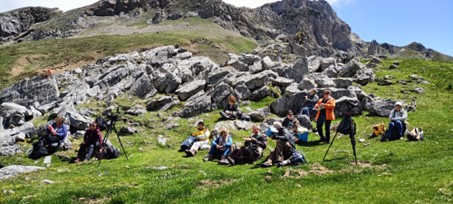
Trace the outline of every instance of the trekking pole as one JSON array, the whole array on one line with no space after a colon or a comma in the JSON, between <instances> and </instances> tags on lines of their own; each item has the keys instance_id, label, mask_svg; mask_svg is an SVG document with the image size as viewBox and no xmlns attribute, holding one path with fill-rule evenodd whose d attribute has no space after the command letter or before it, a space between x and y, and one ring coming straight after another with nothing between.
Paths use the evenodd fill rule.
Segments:
<instances>
[{"instance_id":1,"label":"trekking pole","mask_svg":"<svg viewBox=\"0 0 453 204\"><path fill-rule=\"evenodd\" d=\"M338 133L339 132L336 132L334 137L333 138L333 139L328 148L323 158L323 161L325 161L326 156L328 153L330 149L333 144Z\"/></svg>"}]
</instances>

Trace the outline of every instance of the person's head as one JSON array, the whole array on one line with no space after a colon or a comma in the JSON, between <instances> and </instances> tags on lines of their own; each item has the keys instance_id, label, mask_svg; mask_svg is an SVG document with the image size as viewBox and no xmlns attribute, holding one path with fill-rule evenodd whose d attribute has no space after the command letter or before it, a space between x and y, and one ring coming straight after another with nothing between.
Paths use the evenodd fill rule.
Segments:
<instances>
[{"instance_id":1,"label":"person's head","mask_svg":"<svg viewBox=\"0 0 453 204\"><path fill-rule=\"evenodd\" d=\"M396 102L394 108L396 111L401 111L402 107L402 103L400 102Z\"/></svg>"},{"instance_id":2,"label":"person's head","mask_svg":"<svg viewBox=\"0 0 453 204\"><path fill-rule=\"evenodd\" d=\"M273 123L273 127L279 131L280 131L281 128L282 130L282 123L277 121Z\"/></svg>"},{"instance_id":3,"label":"person's head","mask_svg":"<svg viewBox=\"0 0 453 204\"><path fill-rule=\"evenodd\" d=\"M90 125L90 130L96 130L98 127L96 122L92 122Z\"/></svg>"},{"instance_id":4,"label":"person's head","mask_svg":"<svg viewBox=\"0 0 453 204\"><path fill-rule=\"evenodd\" d=\"M323 91L323 95L325 99L326 97L326 99L330 97L331 91L327 89Z\"/></svg>"},{"instance_id":5,"label":"person's head","mask_svg":"<svg viewBox=\"0 0 453 204\"><path fill-rule=\"evenodd\" d=\"M288 119L293 120L294 118L294 113L290 110L288 110L287 115Z\"/></svg>"},{"instance_id":6,"label":"person's head","mask_svg":"<svg viewBox=\"0 0 453 204\"><path fill-rule=\"evenodd\" d=\"M56 117L55 120L56 124L59 126L60 126L64 123L64 119L63 116L60 115Z\"/></svg>"},{"instance_id":7,"label":"person's head","mask_svg":"<svg viewBox=\"0 0 453 204\"><path fill-rule=\"evenodd\" d=\"M236 103L236 99L234 95L229 95L228 99L228 103L231 104L235 104Z\"/></svg>"},{"instance_id":8,"label":"person's head","mask_svg":"<svg viewBox=\"0 0 453 204\"><path fill-rule=\"evenodd\" d=\"M222 127L220 131L220 135L221 137L226 138L228 136L229 132L225 127Z\"/></svg>"},{"instance_id":9,"label":"person's head","mask_svg":"<svg viewBox=\"0 0 453 204\"><path fill-rule=\"evenodd\" d=\"M254 134L258 134L260 131L260 127L258 125L254 124L253 126L252 124L252 133Z\"/></svg>"},{"instance_id":10,"label":"person's head","mask_svg":"<svg viewBox=\"0 0 453 204\"><path fill-rule=\"evenodd\" d=\"M206 127L205 126L203 121L199 121L197 125L198 130L202 130Z\"/></svg>"},{"instance_id":11,"label":"person's head","mask_svg":"<svg viewBox=\"0 0 453 204\"><path fill-rule=\"evenodd\" d=\"M310 97L311 96L316 94L317 93L315 89L311 89L309 92Z\"/></svg>"}]
</instances>

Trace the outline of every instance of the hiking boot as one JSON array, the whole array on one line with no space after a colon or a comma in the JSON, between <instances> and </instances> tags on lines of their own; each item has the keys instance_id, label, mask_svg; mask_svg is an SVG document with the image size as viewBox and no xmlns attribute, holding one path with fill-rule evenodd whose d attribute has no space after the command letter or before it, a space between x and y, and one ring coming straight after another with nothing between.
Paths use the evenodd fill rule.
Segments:
<instances>
[{"instance_id":1,"label":"hiking boot","mask_svg":"<svg viewBox=\"0 0 453 204\"><path fill-rule=\"evenodd\" d=\"M271 167L272 166L272 162L268 161L266 161L266 162L261 164L260 166L263 167Z\"/></svg>"},{"instance_id":2,"label":"hiking boot","mask_svg":"<svg viewBox=\"0 0 453 204\"><path fill-rule=\"evenodd\" d=\"M226 157L226 159L229 163L229 164L234 166L235 164L235 160L230 157Z\"/></svg>"},{"instance_id":3,"label":"hiking boot","mask_svg":"<svg viewBox=\"0 0 453 204\"><path fill-rule=\"evenodd\" d=\"M210 155L206 155L203 159L204 162L207 162L212 160L212 157Z\"/></svg>"},{"instance_id":4,"label":"hiking boot","mask_svg":"<svg viewBox=\"0 0 453 204\"><path fill-rule=\"evenodd\" d=\"M218 164L225 165L229 165L230 164L228 160L224 158L220 160L219 159Z\"/></svg>"},{"instance_id":5,"label":"hiking boot","mask_svg":"<svg viewBox=\"0 0 453 204\"><path fill-rule=\"evenodd\" d=\"M184 152L186 150L180 149L179 148L178 152Z\"/></svg>"},{"instance_id":6,"label":"hiking boot","mask_svg":"<svg viewBox=\"0 0 453 204\"><path fill-rule=\"evenodd\" d=\"M188 157L193 157L195 155L194 152L188 149L186 149L185 152Z\"/></svg>"},{"instance_id":7,"label":"hiking boot","mask_svg":"<svg viewBox=\"0 0 453 204\"><path fill-rule=\"evenodd\" d=\"M312 131L313 133L317 133L317 129L315 128L313 128Z\"/></svg>"}]
</instances>

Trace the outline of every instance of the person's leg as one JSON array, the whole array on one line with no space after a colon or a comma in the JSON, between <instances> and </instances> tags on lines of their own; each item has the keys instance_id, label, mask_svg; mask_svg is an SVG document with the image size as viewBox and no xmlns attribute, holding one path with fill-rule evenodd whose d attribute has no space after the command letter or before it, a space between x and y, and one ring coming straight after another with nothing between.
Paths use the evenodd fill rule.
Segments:
<instances>
[{"instance_id":1,"label":"person's leg","mask_svg":"<svg viewBox=\"0 0 453 204\"><path fill-rule=\"evenodd\" d=\"M306 116L310 117L309 108L308 107L304 107L302 110L302 114L300 115L308 115Z\"/></svg>"},{"instance_id":2,"label":"person's leg","mask_svg":"<svg viewBox=\"0 0 453 204\"><path fill-rule=\"evenodd\" d=\"M402 121L398 120L395 123L395 125L396 137L395 139L400 139L403 135L403 126Z\"/></svg>"},{"instance_id":3,"label":"person's leg","mask_svg":"<svg viewBox=\"0 0 453 204\"><path fill-rule=\"evenodd\" d=\"M387 140L385 139L390 140L392 138L394 126L395 126L395 124L393 121L389 123L389 127L387 131L385 132L383 137L382 140Z\"/></svg>"},{"instance_id":4,"label":"person's leg","mask_svg":"<svg viewBox=\"0 0 453 204\"><path fill-rule=\"evenodd\" d=\"M276 146L275 150L274 159L272 159L273 164L274 163L276 163L280 162L284 160L284 150L286 149L285 147L285 143L288 141L284 141L278 140Z\"/></svg>"},{"instance_id":5,"label":"person's leg","mask_svg":"<svg viewBox=\"0 0 453 204\"><path fill-rule=\"evenodd\" d=\"M330 128L331 120L326 120L325 123L326 139L325 143L326 141L326 143L330 143Z\"/></svg>"},{"instance_id":6,"label":"person's leg","mask_svg":"<svg viewBox=\"0 0 453 204\"><path fill-rule=\"evenodd\" d=\"M96 145L92 144L90 145L89 145L87 149L88 149L85 159L85 160L89 160L91 158L94 151L95 146Z\"/></svg>"},{"instance_id":7,"label":"person's leg","mask_svg":"<svg viewBox=\"0 0 453 204\"><path fill-rule=\"evenodd\" d=\"M288 159L291 157L292 153L291 151L293 147L292 146L288 141L287 141L283 143L282 150L283 159L281 161Z\"/></svg>"},{"instance_id":8,"label":"person's leg","mask_svg":"<svg viewBox=\"0 0 453 204\"><path fill-rule=\"evenodd\" d=\"M78 151L77 158L75 161L76 163L84 159L86 154L86 146L83 144L81 144Z\"/></svg>"},{"instance_id":9,"label":"person's leg","mask_svg":"<svg viewBox=\"0 0 453 204\"><path fill-rule=\"evenodd\" d=\"M325 116L319 116L319 117L317 121L317 130L320 137L321 141L325 141L327 139L324 136L322 128L323 124L325 120Z\"/></svg>"}]
</instances>

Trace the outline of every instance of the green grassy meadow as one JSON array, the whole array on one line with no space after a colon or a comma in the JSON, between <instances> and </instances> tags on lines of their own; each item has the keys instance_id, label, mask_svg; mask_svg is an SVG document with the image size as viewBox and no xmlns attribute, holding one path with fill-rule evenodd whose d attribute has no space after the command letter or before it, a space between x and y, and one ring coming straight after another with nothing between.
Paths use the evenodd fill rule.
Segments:
<instances>
[{"instance_id":1,"label":"green grassy meadow","mask_svg":"<svg viewBox=\"0 0 453 204\"><path fill-rule=\"evenodd\" d=\"M0 181L0 203L260 203L449 203L453 202L453 118L453 92L452 88L453 64L411 59L398 59L400 65L397 70L389 70L388 66L395 60L385 60L376 70L378 79L391 74L394 81L408 79L410 74L416 74L431 83L419 84L411 82L404 86L397 84L387 87L377 86L376 82L362 88L368 93L372 93L383 98L391 98L408 102L414 98L417 103L417 111L409 113L409 128L419 127L424 131L425 141L411 142L404 140L381 143L378 138L369 138L373 125L381 122L388 123L388 118L369 117L366 113L354 118L358 126L356 140L363 138L366 142L357 142L358 167L354 164L350 142L347 136L337 137L327 157L327 161L322 160L328 146L316 142L319 137L310 132L309 143L296 147L305 153L309 164L294 167L272 168L260 168L255 165L222 166L214 162L203 162L202 158L208 151L201 152L193 158L185 158L183 153L178 153L179 144L193 131L197 120L203 119L211 130L219 116L217 111L200 115L192 119L177 119L179 126L170 130L164 128L171 114L177 107L167 112L148 112L139 117L123 116L117 127L123 126L125 120L141 123L138 135L121 137L129 157L128 161L123 155L113 160L103 160L99 167L97 160L84 164L70 164L59 160L58 155L76 156L77 144L70 151L58 153L52 156L52 165L44 170L20 175L14 178ZM15 157L1 157L0 162L5 166L15 164L43 166L42 159L36 161L30 160L22 153ZM125 108L137 104L145 104L146 101L126 97L117 99L119 106ZM242 143L241 138L248 135L249 131L232 131L234 143ZM268 105L275 99L267 98L262 101L246 105L254 109ZM94 108L101 112L105 106L94 101L82 106ZM424 88L425 93L401 93L401 89L410 90L416 87ZM157 145L157 135L162 135L168 138L167 146ZM112 134L109 139L119 148L116 135ZM54 184L43 184L44 179L53 180ZM269 147L274 148L276 143L271 141ZM24 151L31 144L24 143ZM76 144L80 143L80 139L72 142ZM45 120L36 120L39 124ZM267 148L265 156L270 154Z\"/></svg>"}]
</instances>

